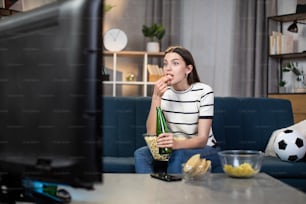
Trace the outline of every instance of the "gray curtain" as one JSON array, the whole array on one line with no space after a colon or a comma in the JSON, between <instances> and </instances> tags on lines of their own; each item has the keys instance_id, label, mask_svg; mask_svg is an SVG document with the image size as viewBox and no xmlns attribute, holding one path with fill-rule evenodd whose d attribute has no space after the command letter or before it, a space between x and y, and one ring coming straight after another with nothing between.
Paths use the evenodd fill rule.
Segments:
<instances>
[{"instance_id":1,"label":"gray curtain","mask_svg":"<svg viewBox=\"0 0 306 204\"><path fill-rule=\"evenodd\" d=\"M268 38L267 17L276 14L276 0L239 0L237 3L235 26L235 31L233 47L234 59L232 77L232 91L231 95L236 96L258 97L265 96L267 92L267 72Z\"/></svg>"},{"instance_id":2,"label":"gray curtain","mask_svg":"<svg viewBox=\"0 0 306 204\"><path fill-rule=\"evenodd\" d=\"M147 0L146 7L146 17L145 22L147 25L151 25L154 23L160 24L164 25L166 30L166 34L162 40L161 43L161 51L165 50L169 45L176 45L179 43L180 19L180 10L181 12L180 5L181 7L180 1L176 0Z\"/></svg>"}]
</instances>

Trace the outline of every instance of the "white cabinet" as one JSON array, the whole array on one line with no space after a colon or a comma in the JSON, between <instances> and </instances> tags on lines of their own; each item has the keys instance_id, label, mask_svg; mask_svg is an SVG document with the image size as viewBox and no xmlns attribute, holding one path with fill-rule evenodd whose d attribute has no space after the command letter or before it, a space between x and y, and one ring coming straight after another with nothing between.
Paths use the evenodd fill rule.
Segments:
<instances>
[{"instance_id":1,"label":"white cabinet","mask_svg":"<svg viewBox=\"0 0 306 204\"><path fill-rule=\"evenodd\" d=\"M104 64L105 72L109 75L109 79L103 81L103 89L104 95L118 96L151 96L152 94L154 82L149 80L149 76L147 68L147 64L153 64L161 67L164 54L163 52L154 53L150 53L141 51L131 51L111 52L105 51L103 54L104 60Z\"/></svg>"}]
</instances>

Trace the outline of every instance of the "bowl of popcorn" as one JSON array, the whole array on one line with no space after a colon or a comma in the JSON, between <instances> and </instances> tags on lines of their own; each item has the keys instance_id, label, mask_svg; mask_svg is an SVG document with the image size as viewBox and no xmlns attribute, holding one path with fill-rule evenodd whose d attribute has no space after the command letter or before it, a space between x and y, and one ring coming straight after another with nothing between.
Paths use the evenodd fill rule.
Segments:
<instances>
[{"instance_id":1,"label":"bowl of popcorn","mask_svg":"<svg viewBox=\"0 0 306 204\"><path fill-rule=\"evenodd\" d=\"M200 154L195 154L188 159L186 163L182 164L182 171L184 180L191 181L196 181L205 179L207 176L211 171L211 161L200 157Z\"/></svg>"},{"instance_id":2,"label":"bowl of popcorn","mask_svg":"<svg viewBox=\"0 0 306 204\"><path fill-rule=\"evenodd\" d=\"M261 151L249 150L223 150L225 151L221 151L217 154L219 155L223 170L226 174L232 177L241 178L249 178L254 176L259 173L261 168L264 155Z\"/></svg>"},{"instance_id":3,"label":"bowl of popcorn","mask_svg":"<svg viewBox=\"0 0 306 204\"><path fill-rule=\"evenodd\" d=\"M159 154L159 148L157 146L157 136L154 134L148 134L147 133L143 134L143 135L147 145L149 148L152 155L155 160L164 161L168 161L170 156L169 154ZM174 134L174 140L185 140L186 138L185 136Z\"/></svg>"},{"instance_id":4,"label":"bowl of popcorn","mask_svg":"<svg viewBox=\"0 0 306 204\"><path fill-rule=\"evenodd\" d=\"M159 148L157 146L157 136L155 135L148 134L144 134L144 138L148 147L149 147L150 151L152 155L155 160L164 161L168 161L170 156L169 154L159 154Z\"/></svg>"}]
</instances>

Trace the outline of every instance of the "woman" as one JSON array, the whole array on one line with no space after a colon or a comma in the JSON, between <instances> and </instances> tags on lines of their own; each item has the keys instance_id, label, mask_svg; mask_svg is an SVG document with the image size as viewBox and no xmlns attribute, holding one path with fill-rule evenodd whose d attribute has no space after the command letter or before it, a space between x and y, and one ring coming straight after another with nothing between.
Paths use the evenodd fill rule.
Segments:
<instances>
[{"instance_id":1,"label":"woman","mask_svg":"<svg viewBox=\"0 0 306 204\"><path fill-rule=\"evenodd\" d=\"M146 126L148 134L156 134L156 107L160 106L163 111L171 132L158 135L157 142L157 147L169 147L173 150L169 159L167 173L179 174L182 173L182 164L186 162L192 155L199 153L204 158L211 160L213 166L219 166L219 162L217 153L219 150L212 131L212 123L214 107L214 96L212 88L200 81L192 55L187 49L179 46L169 47L165 52L163 67L164 76L155 83L151 104L150 111L147 119ZM136 173L153 173L153 158L147 146L137 149L134 154L135 158L135 167ZM174 138L183 136L187 139L182 140Z\"/></svg>"}]
</instances>

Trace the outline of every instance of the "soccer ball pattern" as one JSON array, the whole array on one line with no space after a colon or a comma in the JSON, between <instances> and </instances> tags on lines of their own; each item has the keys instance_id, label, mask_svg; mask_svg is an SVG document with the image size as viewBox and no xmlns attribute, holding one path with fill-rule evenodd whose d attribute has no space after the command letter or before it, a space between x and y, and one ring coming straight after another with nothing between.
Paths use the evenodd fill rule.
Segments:
<instances>
[{"instance_id":1,"label":"soccer ball pattern","mask_svg":"<svg viewBox=\"0 0 306 204\"><path fill-rule=\"evenodd\" d=\"M284 161L297 161L301 159L305 156L306 150L306 139L296 131L291 129L287 129L283 131L276 137L276 138L274 142L274 150L278 158L279 158Z\"/></svg>"}]
</instances>

